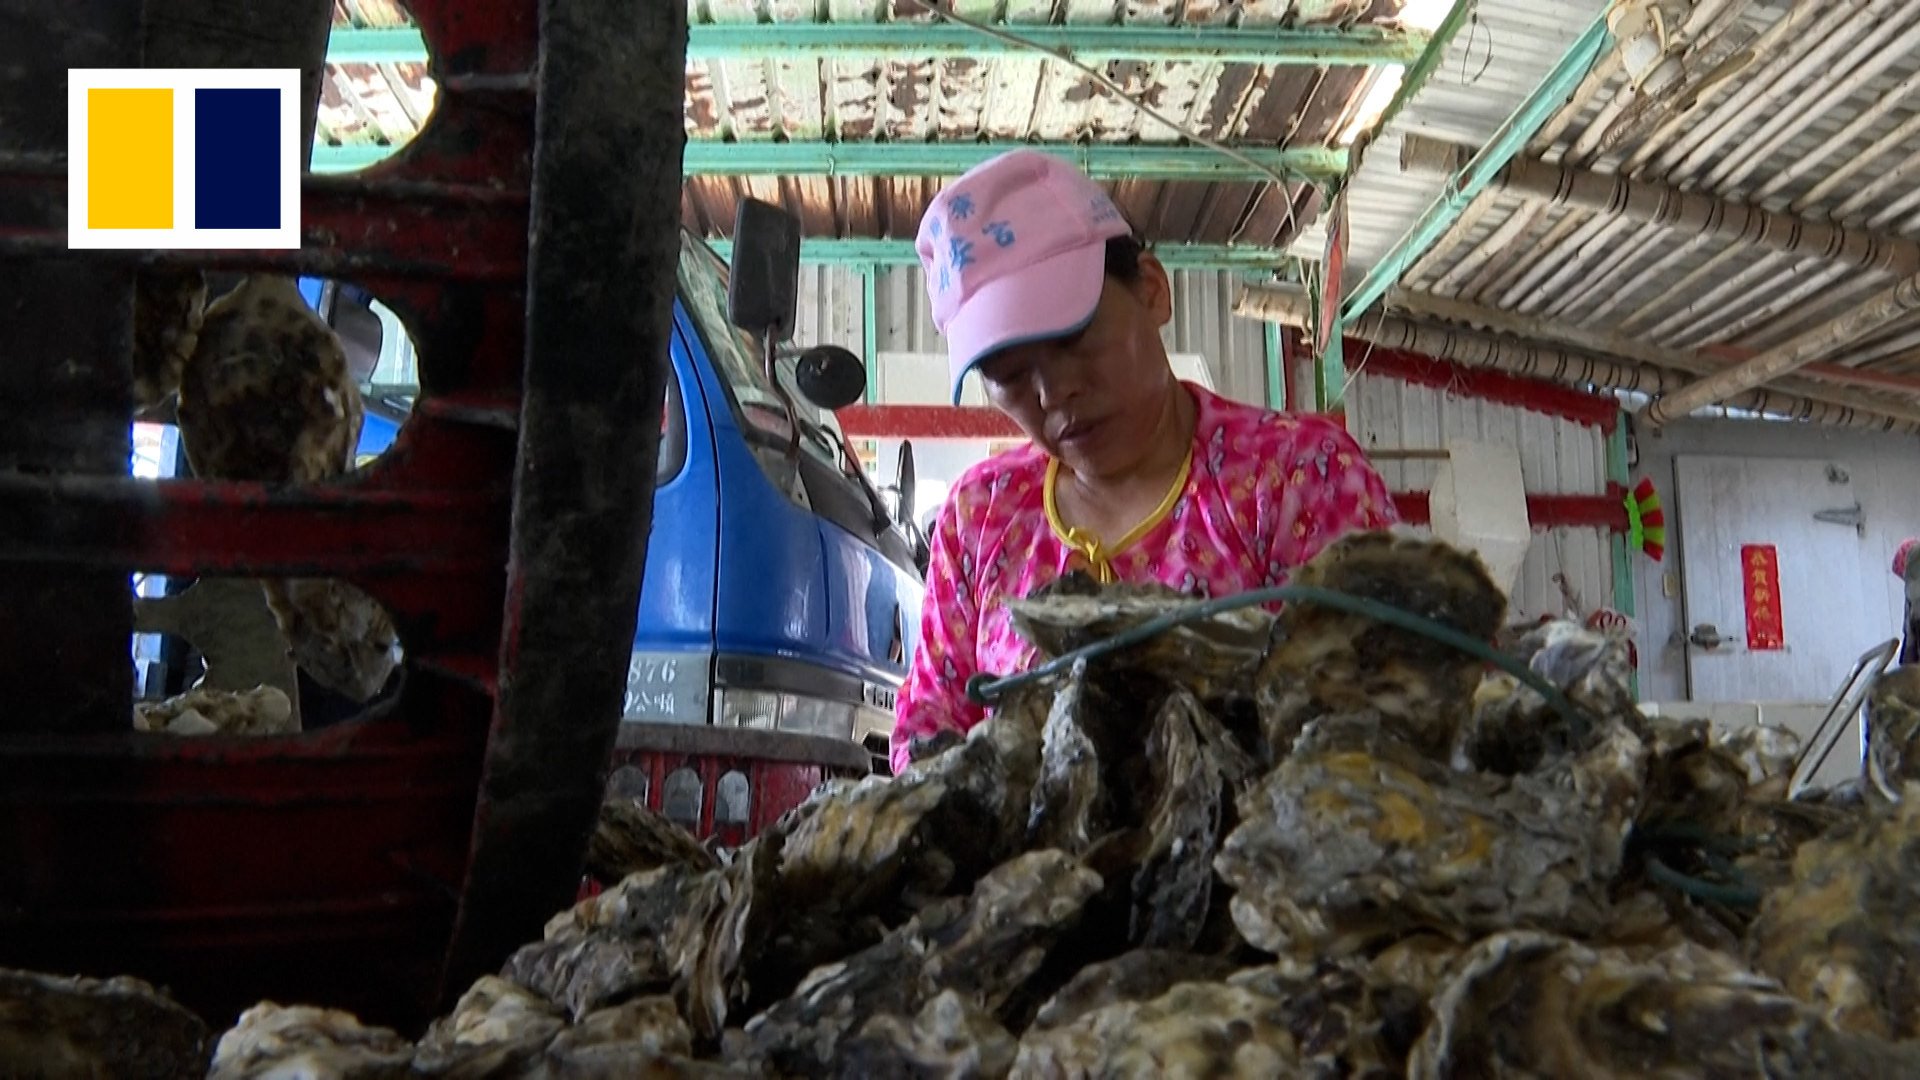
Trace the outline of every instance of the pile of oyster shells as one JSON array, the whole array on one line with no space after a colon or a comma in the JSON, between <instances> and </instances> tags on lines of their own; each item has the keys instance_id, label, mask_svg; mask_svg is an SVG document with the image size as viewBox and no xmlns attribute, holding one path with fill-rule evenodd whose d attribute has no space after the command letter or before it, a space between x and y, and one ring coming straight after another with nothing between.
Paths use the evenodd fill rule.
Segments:
<instances>
[{"instance_id":1,"label":"pile of oyster shells","mask_svg":"<svg viewBox=\"0 0 1920 1080\"><path fill-rule=\"evenodd\" d=\"M967 735L931 740L904 775L831 783L750 844L717 857L629 804L594 845L599 866L654 864L563 913L415 1043L326 1010L260 1004L217 1041L214 1077L852 1076L1663 1077L1920 1076L1920 798L1895 803L1862 788L1786 800L1794 749L1772 731L1721 738L1700 724L1645 718L1633 706L1624 643L1559 622L1503 633L1504 601L1475 558L1431 541L1368 533L1346 538L1296 574L1294 580L1386 602L1502 645L1566 694L1571 710L1433 639L1321 606L1229 612L1015 691ZM1183 602L1169 591L1065 580L1011 607L1017 627L1049 657L1135 625Z\"/></svg>"}]
</instances>

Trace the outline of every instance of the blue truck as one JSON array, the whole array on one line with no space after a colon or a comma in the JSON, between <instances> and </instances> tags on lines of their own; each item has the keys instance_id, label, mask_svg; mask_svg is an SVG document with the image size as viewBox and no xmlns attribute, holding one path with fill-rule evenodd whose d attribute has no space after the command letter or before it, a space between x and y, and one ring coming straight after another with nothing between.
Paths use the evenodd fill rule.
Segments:
<instances>
[{"instance_id":1,"label":"blue truck","mask_svg":"<svg viewBox=\"0 0 1920 1080\"><path fill-rule=\"evenodd\" d=\"M798 367L826 352L841 386L865 387L864 369L845 349L806 349L769 364L763 339L732 324L728 266L707 245L684 233L649 546L612 785L704 833L732 840L757 829L824 775L884 767L895 699L917 643L923 594L924 540L913 523L910 474L882 491L869 480L827 406L809 400ZM419 390L412 346L399 316L353 285L303 278L301 293L339 335L363 388L365 418L356 461L364 467L395 442ZM148 697L179 691L191 669L185 644L149 633L136 640L135 656ZM138 425L134 472L157 477L184 471L170 426ZM309 728L357 717L365 709L300 677L301 711ZM740 764L764 759L817 767L779 776ZM173 582L145 575L135 585L142 596L165 596Z\"/></svg>"},{"instance_id":2,"label":"blue truck","mask_svg":"<svg viewBox=\"0 0 1920 1080\"><path fill-rule=\"evenodd\" d=\"M636 724L703 725L853 740L883 764L896 694L917 644L923 593L923 549L899 490L912 488L910 476L884 494L871 483L828 409L808 400L795 379L793 355L779 361L775 386L754 337L729 322L727 265L702 242L683 233L666 402L663 411L653 521L623 716ZM364 464L393 442L411 404L412 351L396 316L351 287L302 282L312 304L340 333L361 370L368 370L366 419L358 450Z\"/></svg>"}]
</instances>

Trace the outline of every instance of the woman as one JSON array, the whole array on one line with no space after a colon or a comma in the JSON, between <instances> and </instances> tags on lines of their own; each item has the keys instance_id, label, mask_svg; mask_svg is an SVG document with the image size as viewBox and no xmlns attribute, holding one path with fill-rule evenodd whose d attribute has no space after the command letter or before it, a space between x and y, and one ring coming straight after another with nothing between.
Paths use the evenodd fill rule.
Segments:
<instances>
[{"instance_id":1,"label":"woman","mask_svg":"<svg viewBox=\"0 0 1920 1080\"><path fill-rule=\"evenodd\" d=\"M1901 645L1896 661L1901 665L1920 663L1920 560L1913 557L1920 548L1920 539L1908 539L1898 547L1893 562L1893 574L1903 582L1903 619L1901 629Z\"/></svg>"},{"instance_id":2,"label":"woman","mask_svg":"<svg viewBox=\"0 0 1920 1080\"><path fill-rule=\"evenodd\" d=\"M977 167L938 194L923 218L917 241L936 324L948 340L955 404L967 372L978 371L991 403L1019 426L1031 444L981 463L958 480L935 524L920 647L899 701L890 754L896 771L907 766L912 739L971 729L986 713L965 696L966 681L977 672L1012 673L1030 667L1035 654L1013 629L1001 600L1020 596L1070 570L1086 570L1102 581L1158 582L1199 595L1223 595L1282 583L1289 572L1347 530L1383 528L1394 522L1389 494L1355 442L1338 424L1323 418L1285 415L1234 403L1174 378L1160 333L1173 314L1169 278L1100 188L1059 158L1018 149Z\"/></svg>"}]
</instances>

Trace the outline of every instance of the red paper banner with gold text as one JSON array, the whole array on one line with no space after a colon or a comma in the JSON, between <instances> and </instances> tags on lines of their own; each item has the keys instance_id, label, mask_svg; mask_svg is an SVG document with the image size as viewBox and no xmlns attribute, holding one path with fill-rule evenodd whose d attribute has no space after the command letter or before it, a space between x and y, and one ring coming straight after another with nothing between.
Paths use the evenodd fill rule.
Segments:
<instances>
[{"instance_id":1,"label":"red paper banner with gold text","mask_svg":"<svg viewBox=\"0 0 1920 1080\"><path fill-rule=\"evenodd\" d=\"M1784 623L1781 600L1778 553L1776 545L1746 545L1741 548L1741 563L1747 625L1746 645L1750 651L1776 651L1784 649Z\"/></svg>"}]
</instances>

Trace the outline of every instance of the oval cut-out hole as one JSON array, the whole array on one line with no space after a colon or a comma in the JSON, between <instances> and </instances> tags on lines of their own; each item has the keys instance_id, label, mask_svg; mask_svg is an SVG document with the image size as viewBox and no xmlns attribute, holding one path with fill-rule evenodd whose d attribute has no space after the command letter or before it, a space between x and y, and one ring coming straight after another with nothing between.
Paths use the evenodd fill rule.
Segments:
<instances>
[{"instance_id":1,"label":"oval cut-out hole","mask_svg":"<svg viewBox=\"0 0 1920 1080\"><path fill-rule=\"evenodd\" d=\"M195 581L135 575L135 633L131 647L136 671L135 730L181 735L286 735L355 719L398 692L403 649L395 624L382 605L357 587L334 579L258 579L208 576Z\"/></svg>"},{"instance_id":2,"label":"oval cut-out hole","mask_svg":"<svg viewBox=\"0 0 1920 1080\"><path fill-rule=\"evenodd\" d=\"M348 173L368 168L398 153L418 135L428 121L437 103L437 85L429 73L427 49L411 20L399 6L385 1L336 6L335 24L330 36L310 168L313 173Z\"/></svg>"},{"instance_id":3,"label":"oval cut-out hole","mask_svg":"<svg viewBox=\"0 0 1920 1080\"><path fill-rule=\"evenodd\" d=\"M689 767L682 767L669 774L664 781L662 813L670 820L691 830L698 827L703 798L701 781L696 771Z\"/></svg>"},{"instance_id":4,"label":"oval cut-out hole","mask_svg":"<svg viewBox=\"0 0 1920 1080\"><path fill-rule=\"evenodd\" d=\"M641 769L632 765L624 765L612 772L607 785L606 795L609 799L618 798L628 799L644 808L649 793L650 783L648 775Z\"/></svg>"},{"instance_id":5,"label":"oval cut-out hole","mask_svg":"<svg viewBox=\"0 0 1920 1080\"><path fill-rule=\"evenodd\" d=\"M750 816L751 798L751 785L746 775L734 769L722 775L717 784L714 818L716 824L744 824Z\"/></svg>"}]
</instances>

